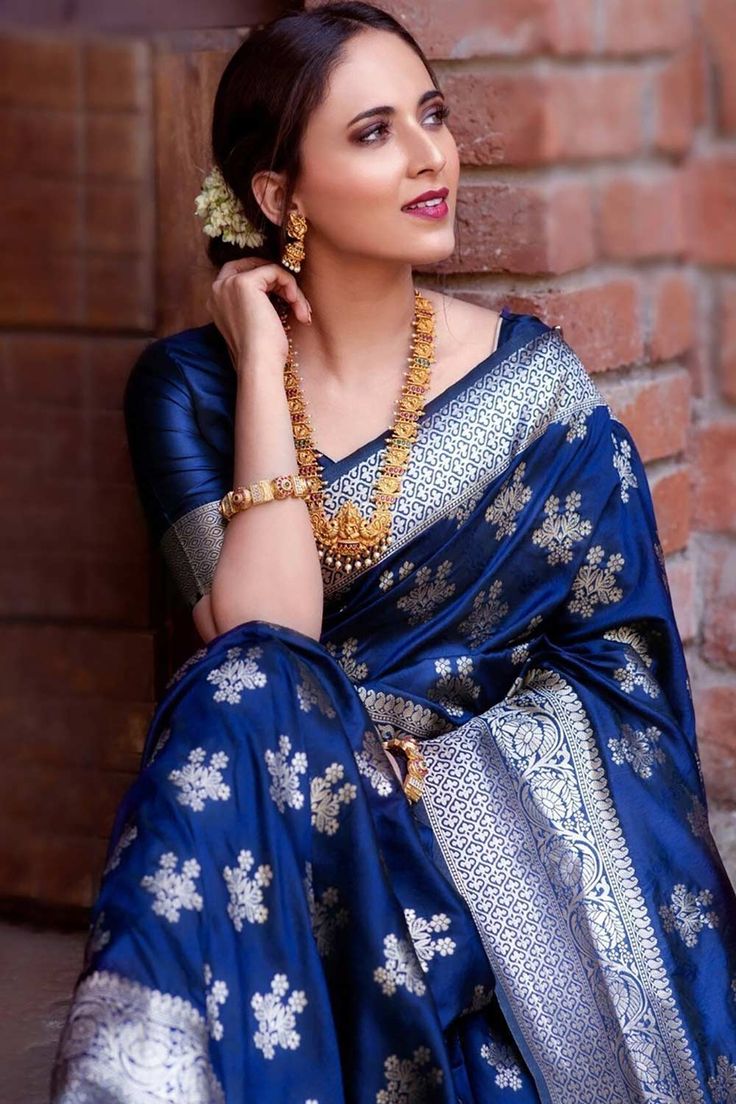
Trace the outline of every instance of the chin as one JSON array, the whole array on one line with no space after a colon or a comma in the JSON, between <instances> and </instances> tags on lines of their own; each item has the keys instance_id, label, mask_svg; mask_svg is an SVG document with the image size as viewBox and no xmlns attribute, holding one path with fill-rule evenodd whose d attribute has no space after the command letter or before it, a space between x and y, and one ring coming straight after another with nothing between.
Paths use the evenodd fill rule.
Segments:
<instances>
[{"instance_id":1,"label":"chin","mask_svg":"<svg viewBox=\"0 0 736 1104\"><path fill-rule=\"evenodd\" d=\"M423 249L410 251L410 261L414 266L435 264L447 259L453 255L455 251L455 236L454 233L442 242L432 243L427 243Z\"/></svg>"}]
</instances>

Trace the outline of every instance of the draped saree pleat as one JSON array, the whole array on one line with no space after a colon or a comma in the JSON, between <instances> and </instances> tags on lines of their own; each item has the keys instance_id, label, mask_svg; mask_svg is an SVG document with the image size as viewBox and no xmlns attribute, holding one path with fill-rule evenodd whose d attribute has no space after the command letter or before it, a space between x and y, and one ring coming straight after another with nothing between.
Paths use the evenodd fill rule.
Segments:
<instances>
[{"instance_id":1,"label":"draped saree pleat","mask_svg":"<svg viewBox=\"0 0 736 1104\"><path fill-rule=\"evenodd\" d=\"M264 620L247 621L202 646L172 678L150 724L139 773L118 809L85 957L55 1061L53 1104L260 1101L302 1104L485 1104L489 1102L732 1104L736 1101L736 897L710 833L687 669L677 628L646 474L635 444L561 334L534 317L507 314L514 324L496 352L429 405L395 511L390 548L380 561L348 578L324 566L325 609L321 640ZM330 511L349 498L365 503L378 468L385 434L338 461L324 459ZM409 804L382 741L409 734L421 742L430 769L421 802ZM193 521L217 500L203 475L204 492L165 514L158 531L181 551ZM189 331L163 351L176 361L177 411L199 335ZM197 599L207 554L187 557L182 593ZM145 363L165 382L159 345ZM146 501L164 501L159 481Z\"/></svg>"}]
</instances>

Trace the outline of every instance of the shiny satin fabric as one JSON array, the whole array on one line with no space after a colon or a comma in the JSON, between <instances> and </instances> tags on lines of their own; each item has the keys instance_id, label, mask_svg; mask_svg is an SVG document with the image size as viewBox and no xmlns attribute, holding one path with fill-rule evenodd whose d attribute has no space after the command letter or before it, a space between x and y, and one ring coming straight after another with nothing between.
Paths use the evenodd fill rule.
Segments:
<instances>
[{"instance_id":1,"label":"shiny satin fabric","mask_svg":"<svg viewBox=\"0 0 736 1104\"><path fill-rule=\"evenodd\" d=\"M139 775L118 810L80 977L54 1065L53 1104L104 1101L435 1102L731 1102L736 1082L736 898L710 832L689 684L644 466L634 444L561 334L534 317L506 314L509 329L498 350L427 408L384 559L347 579L325 570L325 615L320 642L269 621L247 621L200 647L172 678L150 724ZM162 467L137 470L149 483L149 519L159 503L158 535L215 498L215 468L197 460L194 435L174 448L198 478L166 480ZM339 462L325 460L331 505L368 500L384 438L376 438ZM420 739L430 770L421 802L409 804L381 743L400 734ZM199 412L179 388L192 384L177 339L174 405ZM167 377L160 347L149 367L162 388Z\"/></svg>"}]
</instances>

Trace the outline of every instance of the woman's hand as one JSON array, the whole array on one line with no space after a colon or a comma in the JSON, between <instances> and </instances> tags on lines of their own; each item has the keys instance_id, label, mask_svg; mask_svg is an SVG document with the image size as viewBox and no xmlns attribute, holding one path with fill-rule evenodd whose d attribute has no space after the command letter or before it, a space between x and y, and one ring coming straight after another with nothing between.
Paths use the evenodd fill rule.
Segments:
<instances>
[{"instance_id":1,"label":"woman's hand","mask_svg":"<svg viewBox=\"0 0 736 1104\"><path fill-rule=\"evenodd\" d=\"M269 299L269 293L276 293L291 304L297 318L307 324L311 321L311 309L293 274L279 264L254 257L247 257L224 263L213 283L206 304L216 325L226 340L235 369L239 372L243 364L256 365L262 363L285 363L288 355L288 338L278 312Z\"/></svg>"}]
</instances>

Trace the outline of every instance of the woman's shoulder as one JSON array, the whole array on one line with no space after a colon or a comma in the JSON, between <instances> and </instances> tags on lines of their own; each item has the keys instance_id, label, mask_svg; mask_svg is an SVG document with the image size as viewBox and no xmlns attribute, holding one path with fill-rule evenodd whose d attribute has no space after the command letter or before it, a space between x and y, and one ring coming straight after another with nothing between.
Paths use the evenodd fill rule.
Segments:
<instances>
[{"instance_id":1,"label":"woman's shoulder","mask_svg":"<svg viewBox=\"0 0 736 1104\"><path fill-rule=\"evenodd\" d=\"M233 373L225 339L213 322L202 325L188 328L153 339L140 351L131 368L130 378L138 383L155 380L161 383L167 383L174 389L188 383L192 383L201 375L226 378Z\"/></svg>"},{"instance_id":2,"label":"woman's shoulder","mask_svg":"<svg viewBox=\"0 0 736 1104\"><path fill-rule=\"evenodd\" d=\"M498 347L511 338L528 335L529 339L538 334L557 330L562 337L562 327L554 322L550 322L532 311L514 310L505 303L497 310L486 305L468 300L458 295L449 295L434 289L419 288L424 293L428 293L434 304L442 310L443 320L461 346L477 342L480 350L488 345L488 335L493 335L498 327Z\"/></svg>"},{"instance_id":3,"label":"woman's shoulder","mask_svg":"<svg viewBox=\"0 0 736 1104\"><path fill-rule=\"evenodd\" d=\"M207 395L229 395L235 382L232 364L225 340L213 322L208 322L203 326L193 326L150 341L138 354L129 372L125 392L125 406L129 414L134 414L143 406L153 403L173 403L179 406L198 406Z\"/></svg>"},{"instance_id":4,"label":"woman's shoulder","mask_svg":"<svg viewBox=\"0 0 736 1104\"><path fill-rule=\"evenodd\" d=\"M505 379L515 395L519 398L525 419L535 416L539 424L557 420L564 411L600 408L611 417L611 409L592 375L574 348L565 340L563 326L557 319L524 308L523 299L515 302L516 309L504 303L497 312L481 305L457 299L455 319L461 319L464 325L473 325L482 332L500 320L497 348L500 357L488 358L489 395L496 394L501 379Z\"/></svg>"}]
</instances>

